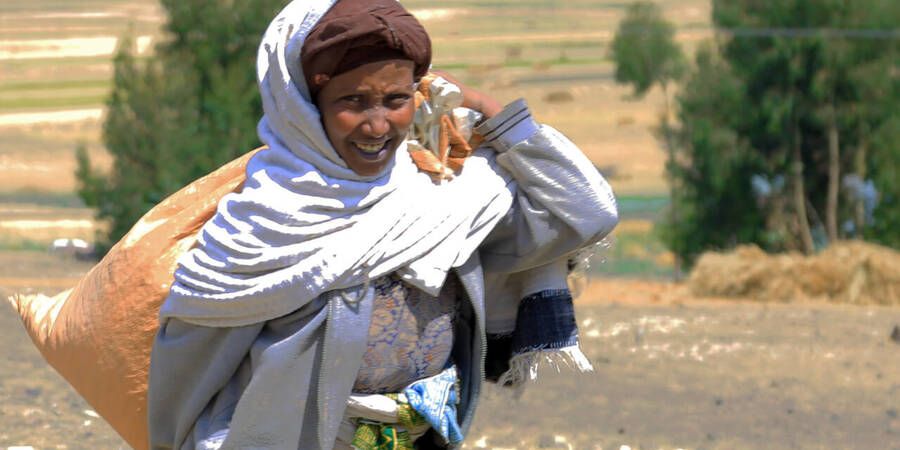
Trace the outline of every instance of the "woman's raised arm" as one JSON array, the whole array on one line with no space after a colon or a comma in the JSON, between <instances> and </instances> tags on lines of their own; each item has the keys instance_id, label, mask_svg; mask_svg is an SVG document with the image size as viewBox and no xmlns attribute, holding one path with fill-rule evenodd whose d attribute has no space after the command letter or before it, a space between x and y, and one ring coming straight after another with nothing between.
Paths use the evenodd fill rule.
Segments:
<instances>
[{"instance_id":1,"label":"woman's raised arm","mask_svg":"<svg viewBox=\"0 0 900 450\"><path fill-rule=\"evenodd\" d=\"M486 271L516 272L551 262L598 241L612 231L618 221L617 203L612 189L588 158L567 138L553 128L535 123L524 100L520 99L506 106L503 110L480 125L476 130L485 137L485 143L498 152L497 163L510 172L516 181L515 200L510 212L494 229L481 247L482 262Z\"/></svg>"}]
</instances>

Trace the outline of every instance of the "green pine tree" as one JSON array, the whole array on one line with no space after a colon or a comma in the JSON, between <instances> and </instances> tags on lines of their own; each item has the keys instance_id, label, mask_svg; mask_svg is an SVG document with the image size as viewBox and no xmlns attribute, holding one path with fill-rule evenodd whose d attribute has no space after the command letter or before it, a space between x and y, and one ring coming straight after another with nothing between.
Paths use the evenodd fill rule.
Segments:
<instances>
[{"instance_id":1,"label":"green pine tree","mask_svg":"<svg viewBox=\"0 0 900 450\"><path fill-rule=\"evenodd\" d=\"M100 173L91 167L91 162L83 148L76 151L79 194L88 205L96 208L96 217L109 223L109 231L98 238L98 248L105 251L121 238L146 211L185 185L257 146L256 125L263 112L256 85L256 54L260 39L269 22L287 0L258 0L242 2L195 0L163 0L162 5L169 16L165 28L168 37L157 47L154 56L137 61L131 40L123 39L114 61L113 89L108 99L102 139L114 159L110 173Z\"/></svg>"}]
</instances>

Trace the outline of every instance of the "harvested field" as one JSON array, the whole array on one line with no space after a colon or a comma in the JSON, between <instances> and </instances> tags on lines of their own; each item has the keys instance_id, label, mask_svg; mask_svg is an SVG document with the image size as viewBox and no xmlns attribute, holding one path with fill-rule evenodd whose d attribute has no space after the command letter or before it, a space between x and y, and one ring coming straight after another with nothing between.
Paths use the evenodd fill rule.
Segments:
<instances>
[{"instance_id":1,"label":"harvested field","mask_svg":"<svg viewBox=\"0 0 900 450\"><path fill-rule=\"evenodd\" d=\"M525 449L542 448L603 449L635 448L678 449L898 448L900 440L900 344L890 338L893 327L900 324L900 308L809 302L787 304L739 301L710 301L690 297L686 286L626 280L595 280L576 303L584 351L594 363L595 372L583 375L559 374L544 366L537 381L517 401L510 392L492 387L485 393L465 448ZM45 362L29 340L12 308L0 306L0 396L0 447L31 446L38 449L91 448L125 448L121 440ZM0 252L0 267L4 267L0 296L23 290L53 294L71 285L91 264L35 252Z\"/></svg>"}]
</instances>

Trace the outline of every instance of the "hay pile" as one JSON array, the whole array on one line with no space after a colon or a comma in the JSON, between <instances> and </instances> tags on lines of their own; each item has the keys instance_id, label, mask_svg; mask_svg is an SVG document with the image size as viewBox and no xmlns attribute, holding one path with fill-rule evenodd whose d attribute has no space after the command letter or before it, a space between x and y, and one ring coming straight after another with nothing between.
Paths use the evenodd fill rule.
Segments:
<instances>
[{"instance_id":1,"label":"hay pile","mask_svg":"<svg viewBox=\"0 0 900 450\"><path fill-rule=\"evenodd\" d=\"M740 298L782 302L812 300L820 300L856 304L900 305L900 253L889 248L857 241L837 242L815 255L807 257L798 253L776 254L767 254L754 245L741 246L728 253L706 253L699 259L688 280L688 285L694 296Z\"/></svg>"}]
</instances>

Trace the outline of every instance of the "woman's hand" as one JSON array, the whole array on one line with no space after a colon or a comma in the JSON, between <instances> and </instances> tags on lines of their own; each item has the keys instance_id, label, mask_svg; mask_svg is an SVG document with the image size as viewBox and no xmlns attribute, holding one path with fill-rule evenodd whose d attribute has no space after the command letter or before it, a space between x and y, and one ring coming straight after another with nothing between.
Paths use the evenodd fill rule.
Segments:
<instances>
[{"instance_id":1,"label":"woman's hand","mask_svg":"<svg viewBox=\"0 0 900 450\"><path fill-rule=\"evenodd\" d=\"M484 117L484 119L488 119L494 116L503 110L503 106L495 99L488 95L473 89L463 84L443 70L431 70L430 72L445 79L459 87L463 95L463 102L462 106L480 112Z\"/></svg>"}]
</instances>

